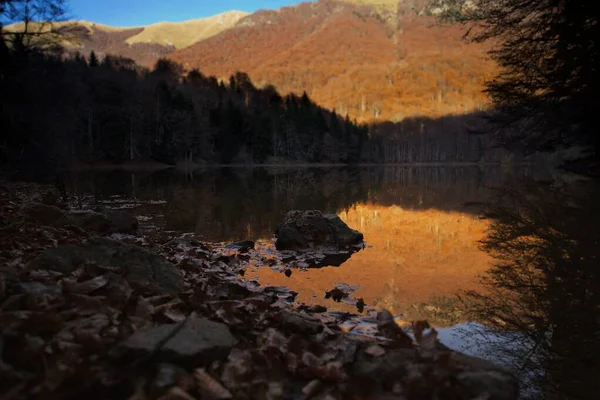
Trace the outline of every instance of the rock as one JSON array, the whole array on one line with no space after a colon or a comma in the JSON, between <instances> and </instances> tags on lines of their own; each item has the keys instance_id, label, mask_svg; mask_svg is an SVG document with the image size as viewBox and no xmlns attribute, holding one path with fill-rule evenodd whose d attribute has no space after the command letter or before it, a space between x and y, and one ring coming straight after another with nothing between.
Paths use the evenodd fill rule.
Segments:
<instances>
[{"instance_id":1,"label":"rock","mask_svg":"<svg viewBox=\"0 0 600 400\"><path fill-rule=\"evenodd\" d=\"M277 236L276 247L279 250L300 250L320 246L339 250L346 249L359 244L363 241L363 234L350 228L335 214L323 214L319 211L315 210L294 210L288 212L276 232Z\"/></svg>"},{"instance_id":2,"label":"rock","mask_svg":"<svg viewBox=\"0 0 600 400\"><path fill-rule=\"evenodd\" d=\"M38 223L42 225L54 225L58 221L65 215L65 211L55 206L43 204L41 203L33 202L26 205L21 209L21 213L32 218Z\"/></svg>"},{"instance_id":3,"label":"rock","mask_svg":"<svg viewBox=\"0 0 600 400\"><path fill-rule=\"evenodd\" d=\"M127 212L123 211L110 209L105 207L98 207L95 211L100 213L106 216L109 222L111 231L121 233L135 233L139 226L138 220L131 214Z\"/></svg>"},{"instance_id":4,"label":"rock","mask_svg":"<svg viewBox=\"0 0 600 400\"><path fill-rule=\"evenodd\" d=\"M320 333L323 329L323 325L318 321L311 319L310 316L294 312L287 310L285 310L280 313L280 317L282 325L287 328L291 330L295 333L308 334L315 334Z\"/></svg>"},{"instance_id":5,"label":"rock","mask_svg":"<svg viewBox=\"0 0 600 400\"><path fill-rule=\"evenodd\" d=\"M182 327L157 351L156 357L162 361L201 361L205 366L216 360L223 359L227 357L231 349L237 342L225 324L215 322L205 318L195 318L184 322ZM137 355L145 355L156 351L161 343L178 329L180 324L165 324L136 333L120 345L120 350Z\"/></svg>"},{"instance_id":6,"label":"rock","mask_svg":"<svg viewBox=\"0 0 600 400\"><path fill-rule=\"evenodd\" d=\"M309 313L322 313L327 312L328 309L326 307L319 305L314 305L308 306L304 305L299 307L299 310L301 310L305 311Z\"/></svg>"},{"instance_id":7,"label":"rock","mask_svg":"<svg viewBox=\"0 0 600 400\"><path fill-rule=\"evenodd\" d=\"M133 285L174 293L181 291L183 287L183 278L180 270L160 255L144 248L105 238L96 237L88 240L86 244L79 246L67 244L48 249L31 262L30 269L46 269L66 273L72 272L80 266L89 263L113 267L122 268L126 270L125 278Z\"/></svg>"},{"instance_id":8,"label":"rock","mask_svg":"<svg viewBox=\"0 0 600 400\"><path fill-rule=\"evenodd\" d=\"M8 295L13 294L19 291L20 285L20 281L19 276L17 272L14 268L6 266L0 266L0 298L3 298Z\"/></svg>"},{"instance_id":9,"label":"rock","mask_svg":"<svg viewBox=\"0 0 600 400\"><path fill-rule=\"evenodd\" d=\"M326 291L325 293L325 297L323 298L327 299L332 298L335 302L339 302L348 295L341 290L337 288L335 288L330 291Z\"/></svg>"},{"instance_id":10,"label":"rock","mask_svg":"<svg viewBox=\"0 0 600 400\"><path fill-rule=\"evenodd\" d=\"M134 233L138 227L138 221L134 216L126 212L117 210L112 210L104 207L98 208L94 211L88 210L77 210L65 211L53 205L33 202L26 205L21 209L21 213L32 218L39 224L60 227L71 225L77 226L83 229L101 233L106 233L110 231L124 233ZM56 204L50 200L44 199L47 201Z\"/></svg>"},{"instance_id":11,"label":"rock","mask_svg":"<svg viewBox=\"0 0 600 400\"><path fill-rule=\"evenodd\" d=\"M443 390L451 391L456 399L468 399L513 400L518 398L518 386L516 378L509 373L489 362L453 352L441 363L432 360L428 361L421 358L412 348L394 349L385 349L385 352L378 351L374 352L373 345L365 345L359 352L351 368L351 375L355 378L383 382L394 382L398 377L415 375L415 371L429 371L437 376L451 374L450 381L452 385Z\"/></svg>"},{"instance_id":12,"label":"rock","mask_svg":"<svg viewBox=\"0 0 600 400\"><path fill-rule=\"evenodd\" d=\"M456 383L462 387L468 398L485 398L491 400L512 400L518 398L519 388L515 378L509 373L497 369L495 370L469 371L460 373L456 377Z\"/></svg>"},{"instance_id":13,"label":"rock","mask_svg":"<svg viewBox=\"0 0 600 400\"><path fill-rule=\"evenodd\" d=\"M22 292L31 295L37 296L41 296L46 295L52 297L58 296L62 294L62 289L55 285L48 285L38 282L24 282L20 284Z\"/></svg>"},{"instance_id":14,"label":"rock","mask_svg":"<svg viewBox=\"0 0 600 400\"><path fill-rule=\"evenodd\" d=\"M352 251L326 251L321 254L321 257L314 259L314 267L334 266L338 267L348 260L352 255Z\"/></svg>"},{"instance_id":15,"label":"rock","mask_svg":"<svg viewBox=\"0 0 600 400\"><path fill-rule=\"evenodd\" d=\"M86 261L84 254L84 250L82 247L70 244L63 244L56 247L50 248L46 250L39 255L28 265L31 270L45 270L56 271L65 274L69 273L73 271Z\"/></svg>"},{"instance_id":16,"label":"rock","mask_svg":"<svg viewBox=\"0 0 600 400\"><path fill-rule=\"evenodd\" d=\"M112 226L110 221L106 215L94 211L82 210L70 210L54 225L62 226L69 225L74 225L83 228L83 229L93 231L99 233L106 233L110 231Z\"/></svg>"},{"instance_id":17,"label":"rock","mask_svg":"<svg viewBox=\"0 0 600 400\"><path fill-rule=\"evenodd\" d=\"M255 242L247 240L246 241L242 241L234 242L225 246L225 248L229 249L236 250L242 253L249 251L250 249L254 249L255 245Z\"/></svg>"},{"instance_id":18,"label":"rock","mask_svg":"<svg viewBox=\"0 0 600 400\"><path fill-rule=\"evenodd\" d=\"M59 204L59 199L58 195L54 193L55 192L49 190L42 196L41 197L40 202L46 205L53 206L58 206Z\"/></svg>"}]
</instances>

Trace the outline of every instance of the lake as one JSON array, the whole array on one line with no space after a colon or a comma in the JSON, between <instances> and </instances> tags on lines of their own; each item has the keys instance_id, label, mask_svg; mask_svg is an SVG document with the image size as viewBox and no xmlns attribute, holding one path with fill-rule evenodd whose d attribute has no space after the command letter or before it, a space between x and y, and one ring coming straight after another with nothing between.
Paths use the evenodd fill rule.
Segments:
<instances>
[{"instance_id":1,"label":"lake","mask_svg":"<svg viewBox=\"0 0 600 400\"><path fill-rule=\"evenodd\" d=\"M146 223L163 230L196 233L201 239L211 242L226 242L249 239L271 246L274 232L285 213L293 209L314 209L337 214L351 227L364 233L367 247L338 267L296 270L289 278L279 270L259 265L249 270L246 277L257 280L263 285L284 285L297 292L299 302L323 305L333 311L357 312L353 302L335 302L324 297L325 292L341 284L348 285L357 291L351 294L353 299L363 298L368 307L379 309L386 308L410 321L419 318L425 318L440 326L461 322L455 310L456 293L462 290L481 289L477 277L488 269L491 257L480 249L478 242L484 237L488 222L479 217L480 209L472 204L489 200L495 188L515 185L532 174L527 168L512 172L502 168L454 167L418 167L392 166L352 168L210 168L184 173L171 170L132 173L123 171L75 173L67 179L75 193L92 193L96 201L117 204L135 199L140 205L132 209Z\"/></svg>"},{"instance_id":2,"label":"lake","mask_svg":"<svg viewBox=\"0 0 600 400\"><path fill-rule=\"evenodd\" d=\"M323 305L330 311L359 313L355 301L361 297L366 304L361 321L372 319L372 310L390 309L401 325L422 317L437 327L440 341L465 353L484 357L512 370L521 380L524 398L589 398L600 389L597 377L600 366L596 355L600 349L600 277L597 258L600 231L596 228L600 217L600 185L593 181L565 180L542 170L523 167L506 168L381 166L354 168L208 168L192 172L165 170L153 172L77 172L66 177L67 189L84 203L94 201L116 207L131 207L146 230L193 233L206 242L223 243L248 239L255 240L260 251L273 252L273 234L286 211L294 209L314 209L337 214L351 227L364 233L367 246L338 267L292 268L291 276L265 262L255 262L246 270L245 279L258 281L262 285L283 285L298 293L296 300L311 305ZM325 292L336 287L351 292L349 298L339 303L325 297ZM480 218L484 209L491 213L492 219ZM348 328L360 331L357 323ZM479 279L485 273L487 281Z\"/></svg>"}]
</instances>

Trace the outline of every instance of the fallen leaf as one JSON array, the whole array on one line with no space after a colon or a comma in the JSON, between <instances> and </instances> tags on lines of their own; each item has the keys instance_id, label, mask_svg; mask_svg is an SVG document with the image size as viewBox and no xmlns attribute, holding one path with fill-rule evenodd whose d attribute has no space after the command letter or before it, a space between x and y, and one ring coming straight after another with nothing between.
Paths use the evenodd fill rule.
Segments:
<instances>
[{"instance_id":1,"label":"fallen leaf","mask_svg":"<svg viewBox=\"0 0 600 400\"><path fill-rule=\"evenodd\" d=\"M134 389L134 393L127 399L130 400L147 400L148 398L145 392L145 386L146 382L145 379L139 379L135 382Z\"/></svg>"},{"instance_id":2,"label":"fallen leaf","mask_svg":"<svg viewBox=\"0 0 600 400\"><path fill-rule=\"evenodd\" d=\"M231 393L223 385L210 375L203 368L199 368L194 371L194 374L199 392L203 398L205 397L216 399L229 399L233 397Z\"/></svg>"},{"instance_id":3,"label":"fallen leaf","mask_svg":"<svg viewBox=\"0 0 600 400\"><path fill-rule=\"evenodd\" d=\"M384 348L376 344L368 347L365 351L365 353L374 357L379 357L385 354L386 354L386 352Z\"/></svg>"},{"instance_id":4,"label":"fallen leaf","mask_svg":"<svg viewBox=\"0 0 600 400\"><path fill-rule=\"evenodd\" d=\"M77 283L72 283L65 286L65 289L73 293L88 294L97 290L107 285L109 281L106 276L102 275L86 281Z\"/></svg>"},{"instance_id":5,"label":"fallen leaf","mask_svg":"<svg viewBox=\"0 0 600 400\"><path fill-rule=\"evenodd\" d=\"M162 396L158 397L158 399L156 400L196 400L196 398L181 388L176 386L177 387L173 387L167 391L167 393Z\"/></svg>"},{"instance_id":6,"label":"fallen leaf","mask_svg":"<svg viewBox=\"0 0 600 400\"><path fill-rule=\"evenodd\" d=\"M317 394L322 390L323 386L321 381L317 379L314 379L304 386L302 390L303 393L306 397L308 399L316 395Z\"/></svg>"}]
</instances>

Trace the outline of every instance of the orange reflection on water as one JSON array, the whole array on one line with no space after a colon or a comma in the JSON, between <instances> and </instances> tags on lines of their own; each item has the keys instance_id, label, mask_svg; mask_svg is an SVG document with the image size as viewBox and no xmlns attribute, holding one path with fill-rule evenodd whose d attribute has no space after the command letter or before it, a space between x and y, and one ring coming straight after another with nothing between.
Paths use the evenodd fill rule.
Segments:
<instances>
[{"instance_id":1,"label":"orange reflection on water","mask_svg":"<svg viewBox=\"0 0 600 400\"><path fill-rule=\"evenodd\" d=\"M297 301L309 304L319 304L334 310L356 312L353 306L324 299L325 290L330 290L338 283L361 286L351 297L356 298L362 297L369 306L392 309L395 313L414 314L414 304L428 303L441 298L453 298L458 290L481 289L476 277L488 269L491 258L479 249L477 242L484 237L488 222L467 213L433 210L410 210L395 206L384 206L369 204L358 204L338 214L349 226L362 232L369 247L355 254L340 267L329 267L301 272L296 269L290 278L267 267L248 272L248 278L258 278L262 285L284 285L299 293Z\"/></svg>"}]
</instances>

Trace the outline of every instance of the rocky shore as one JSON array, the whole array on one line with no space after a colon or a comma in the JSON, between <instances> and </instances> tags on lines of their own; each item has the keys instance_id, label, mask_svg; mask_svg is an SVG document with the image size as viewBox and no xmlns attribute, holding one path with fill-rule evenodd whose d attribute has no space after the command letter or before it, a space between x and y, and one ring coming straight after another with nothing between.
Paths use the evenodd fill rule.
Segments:
<instances>
[{"instance_id":1,"label":"rocky shore","mask_svg":"<svg viewBox=\"0 0 600 400\"><path fill-rule=\"evenodd\" d=\"M221 246L201 242L193 236L159 232L149 235L138 231L138 221L125 211L97 208L74 210L41 187L3 183L0 190L0 398L5 399L274 399L516 399L519 391L514 376L489 362L452 351L437 342L436 331L423 321L415 322L409 332L397 326L390 313L382 310L371 317L341 316L319 307L294 303L294 293L283 287L265 287L242 278L254 243L242 242ZM322 266L324 253L344 257L359 249L362 235L355 231L344 231L336 219L313 211L307 218L316 218L325 225L308 225L298 222L298 214L288 214L279 230L277 263L284 268ZM340 318L352 319L371 327L358 333L340 328Z\"/></svg>"}]
</instances>

